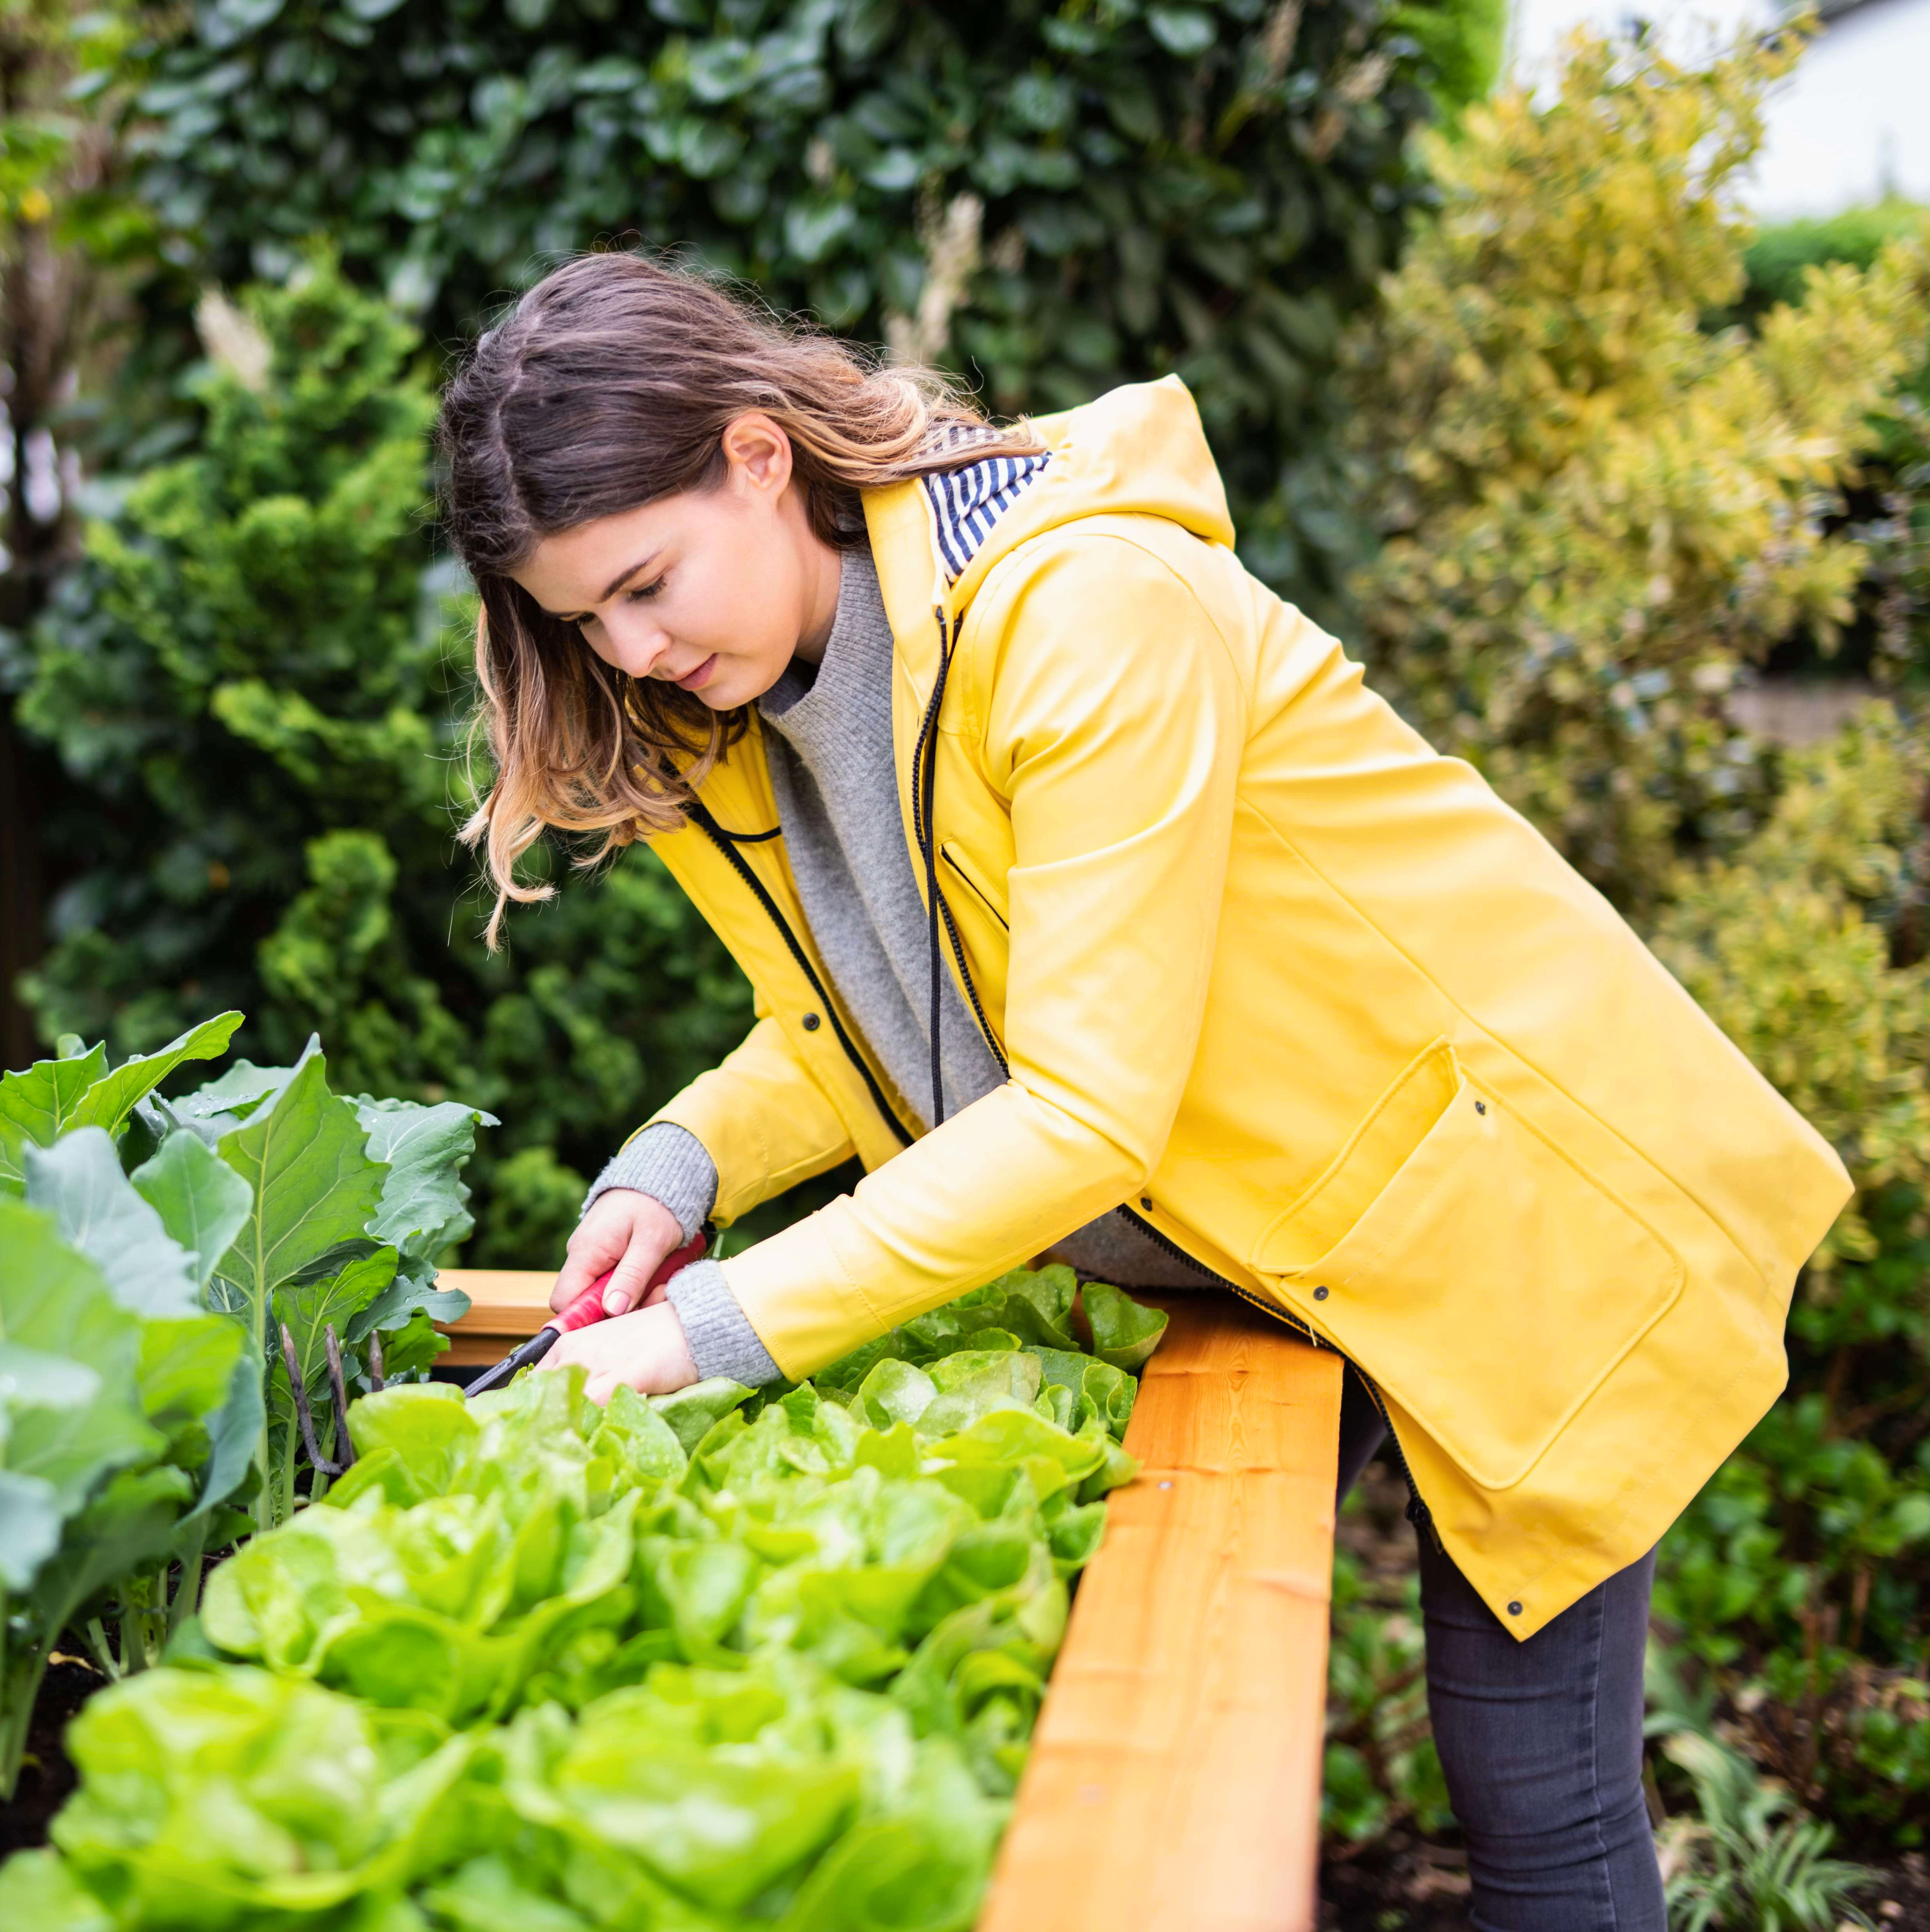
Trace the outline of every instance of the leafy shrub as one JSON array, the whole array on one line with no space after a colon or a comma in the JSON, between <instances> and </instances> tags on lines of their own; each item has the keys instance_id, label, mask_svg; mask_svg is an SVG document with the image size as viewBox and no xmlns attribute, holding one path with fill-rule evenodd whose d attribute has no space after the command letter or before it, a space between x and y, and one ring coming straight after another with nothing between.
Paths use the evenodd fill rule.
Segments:
<instances>
[{"instance_id":1,"label":"leafy shrub","mask_svg":"<svg viewBox=\"0 0 1930 1932\"><path fill-rule=\"evenodd\" d=\"M1761 1778L1747 1757L1708 1736L1689 1734L1674 1738L1665 1748L1689 1776L1697 1795L1698 1816L1676 1819L1664 1828L1660 1841L1671 1926L1680 1932L1708 1932L1710 1928L1752 1926L1766 1932L1835 1932L1845 1922L1868 1928L1872 1923L1851 1900L1877 1876L1866 1868L1827 1856L1836 1835L1830 1826L1802 1812L1785 1786Z\"/></svg>"},{"instance_id":2,"label":"leafy shrub","mask_svg":"<svg viewBox=\"0 0 1930 1932\"><path fill-rule=\"evenodd\" d=\"M27 985L43 1029L105 1036L122 1053L153 1046L218 1000L251 1015L238 1044L258 1060L292 1060L312 1032L328 1037L338 1085L435 1103L455 1091L512 1116L505 1151L548 1150L541 1176L526 1162L485 1242L493 1260L553 1263L591 1172L658 1101L733 1046L751 1024L749 993L725 952L646 851L539 916L514 922L511 958L490 959L477 939L471 862L454 855L453 803L463 698L446 602L425 578L426 428L434 405L412 331L320 257L285 286L250 295L226 354L190 380L204 425L194 448L135 481L116 514L90 526L87 554L32 640L19 718L57 748L85 802L48 827L76 871L55 908L56 943Z\"/></svg>"},{"instance_id":3,"label":"leafy shrub","mask_svg":"<svg viewBox=\"0 0 1930 1932\"><path fill-rule=\"evenodd\" d=\"M295 1395L277 1333L316 1407L325 1400L326 1336L335 1333L351 1377L363 1368L373 1337L385 1335L391 1374L418 1372L446 1346L429 1325L467 1305L460 1294L435 1292L433 1256L468 1229L458 1170L474 1139L474 1109L331 1096L313 1042L294 1068L262 1070L241 1061L190 1095L166 1102L154 1090L184 1064L222 1054L241 1017L232 1012L196 1028L157 1053L108 1071L103 1049L70 1040L62 1058L0 1077L0 1614L10 1620L0 1699L0 1788L11 1790L37 1684L55 1642L84 1618L90 1648L111 1676L147 1667L196 1604L204 1550L223 1547L250 1525L272 1525L292 1510L299 1453ZM118 1141L148 1156L126 1176ZM103 1612L118 1628L118 1654L103 1628Z\"/></svg>"},{"instance_id":4,"label":"leafy shrub","mask_svg":"<svg viewBox=\"0 0 1930 1932\"><path fill-rule=\"evenodd\" d=\"M1920 230L1926 211L1917 204L1893 196L1876 203L1845 209L1831 217L1785 220L1765 227L1749 244L1743 256L1746 280L1742 300L1734 313L1740 319L1755 320L1777 305L1800 302L1810 270L1842 262L1865 270L1872 266L1889 242L1911 237Z\"/></svg>"},{"instance_id":5,"label":"leafy shrub","mask_svg":"<svg viewBox=\"0 0 1930 1932\"><path fill-rule=\"evenodd\" d=\"M1798 632L1779 643L1770 662L1773 670L1799 675L1846 670L1887 683L1920 687L1930 669L1930 316L1919 321L1917 370L1866 424L1857 476L1848 494L1845 530L1864 548L1866 562L1856 618L1841 638ZM1912 242L1930 229L1930 209L1893 198L1824 219L1788 222L1768 228L1750 245L1744 257L1748 280L1740 301L1709 324L1757 323L1779 303L1800 301L1809 272L1840 262L1869 270L1891 242Z\"/></svg>"},{"instance_id":6,"label":"leafy shrub","mask_svg":"<svg viewBox=\"0 0 1930 1932\"><path fill-rule=\"evenodd\" d=\"M1806 1274L1790 1322L1794 1390L1713 1480L1663 1546L1657 1610L1739 1707L1755 1750L1806 1799L1917 1843L1930 1780L1930 1754L1908 1743L1911 1718L1925 1710L1930 1666L1930 1441L1923 1422L1930 1382L1930 1227L1924 1212L1926 1160L1930 1160L1930 932L1923 928L1924 816L1930 756L1919 731L1876 706L1833 742L1793 758L1774 815L1733 860L1683 872L1653 939L1658 951L1720 1024L1839 1148L1857 1184L1857 1193Z\"/></svg>"},{"instance_id":7,"label":"leafy shrub","mask_svg":"<svg viewBox=\"0 0 1930 1932\"><path fill-rule=\"evenodd\" d=\"M1785 1783L1765 1777L1722 1735L1712 1718L1709 1699L1688 1690L1664 1654L1652 1643L1645 1661L1650 1713L1645 1728L1694 1792L1695 1811L1669 1819L1658 1832L1657 1841L1671 1932L1710 1932L1710 1928L1750 1926L1781 1932L1839 1932L1842 1926L1872 1924L1853 1898L1880 1876L1866 1868L1827 1856L1836 1836L1832 1827L1806 1813Z\"/></svg>"},{"instance_id":8,"label":"leafy shrub","mask_svg":"<svg viewBox=\"0 0 1930 1932\"><path fill-rule=\"evenodd\" d=\"M1440 746L1468 755L1585 873L1627 907L1652 905L1685 846L1729 848L1749 832L1770 789L1755 750L1724 718L1722 698L1739 673L1800 625L1826 641L1851 616L1866 551L1828 524L1866 441L1865 421L1922 357L1926 259L1919 246L1893 242L1867 273L1840 264L1812 276L1800 304L1772 310L1755 335L1702 331L1702 316L1740 293L1747 230L1733 202L1733 180L1758 145L1761 94L1794 56L1748 42L1703 71L1678 68L1653 49L1578 42L1552 104L1514 92L1468 113L1460 142L1431 151L1444 201L1440 221L1419 236L1353 362L1366 474L1388 539L1357 584L1362 628L1376 675Z\"/></svg>"},{"instance_id":9,"label":"leafy shrub","mask_svg":"<svg viewBox=\"0 0 1930 1932\"><path fill-rule=\"evenodd\" d=\"M721 1380L647 1401L621 1388L604 1410L584 1399L582 1370L529 1376L469 1402L448 1387L384 1390L356 1404L349 1420L361 1460L324 1498L214 1571L205 1598L202 1668L160 1671L94 1699L69 1734L83 1786L52 1828L60 1853L26 1854L0 1870L0 1916L31 1930L103 1920L129 1928L172 1924L187 1898L199 1923L393 1909L400 1894L458 1924L707 1925L888 1924L909 1932L965 1932L972 1918L1066 1613L1066 1582L1096 1549L1107 1492L1134 1472L1118 1442L1165 1318L1101 1286L1087 1290L1092 1352L1073 1342L1071 1272L1017 1272L883 1337L802 1386L757 1393Z\"/></svg>"},{"instance_id":10,"label":"leafy shrub","mask_svg":"<svg viewBox=\"0 0 1930 1932\"><path fill-rule=\"evenodd\" d=\"M1360 1563L1343 1547L1337 1549L1334 1574L1321 1820L1322 1836L1351 1845L1372 1842L1404 1820L1425 1832L1439 1832L1452 1823L1445 1782L1428 1723L1418 1575L1410 1569L1394 1597L1371 1586Z\"/></svg>"},{"instance_id":11,"label":"leafy shrub","mask_svg":"<svg viewBox=\"0 0 1930 1932\"><path fill-rule=\"evenodd\" d=\"M1360 581L1374 671L1440 742L1464 752L1629 909L1691 993L1844 1156L1858 1191L1800 1284L1790 1325L1793 1388L1688 1510L1662 1546L1655 1606L1679 1670L1794 1806L1751 1799L1746 1829L1717 1769L1703 1784L1664 1759L1670 1802L1711 1807L1694 1861L1698 1894L1751 1924L1749 1860L1800 1868L1824 1850L1801 1810L1825 1814L1861 1848L1919 1844L1930 1788L1930 1090L1928 753L1920 716L1874 709L1832 745L1782 758L1743 739L1723 715L1723 694L1800 620L1823 635L1887 598L1887 675L1907 689L1926 659L1924 415L1925 278L1914 230L1796 282L1797 304L1767 309L1755 337L1707 322L1743 290L1746 233L1725 184L1755 147L1761 90L1788 54L1744 49L1700 74L1599 42L1584 47L1548 105L1512 95L1468 114L1458 145L1436 154L1446 197L1440 228L1418 238L1358 352L1365 475L1378 490L1390 542ZM1356 1838L1422 1806L1410 1769L1362 1750L1376 1697L1399 1714L1409 1636L1368 1623L1343 1570L1337 1580L1334 1723L1359 1756L1330 1768L1331 1828ZM1914 489L1868 516L1872 452Z\"/></svg>"}]
</instances>

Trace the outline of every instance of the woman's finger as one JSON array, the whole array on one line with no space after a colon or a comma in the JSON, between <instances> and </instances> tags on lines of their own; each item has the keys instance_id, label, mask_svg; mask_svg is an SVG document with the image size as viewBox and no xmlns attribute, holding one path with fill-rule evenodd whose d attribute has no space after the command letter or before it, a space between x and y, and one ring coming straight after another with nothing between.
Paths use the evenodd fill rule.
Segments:
<instances>
[{"instance_id":1,"label":"woman's finger","mask_svg":"<svg viewBox=\"0 0 1930 1932\"><path fill-rule=\"evenodd\" d=\"M676 1217L655 1198L639 1192L630 1196L631 1210L627 1216L625 1241L620 1257L615 1256L612 1278L604 1292L603 1304L606 1316L621 1316L661 1297L650 1294L650 1280L668 1256L683 1244L683 1232Z\"/></svg>"},{"instance_id":2,"label":"woman's finger","mask_svg":"<svg viewBox=\"0 0 1930 1932\"><path fill-rule=\"evenodd\" d=\"M586 1222L573 1235L564 1266L559 1274L549 1298L549 1305L553 1311L562 1312L619 1258L622 1252L622 1235L604 1236Z\"/></svg>"},{"instance_id":3,"label":"woman's finger","mask_svg":"<svg viewBox=\"0 0 1930 1932\"><path fill-rule=\"evenodd\" d=\"M640 1228L634 1234L622 1257L617 1263L603 1294L604 1308L607 1316L619 1316L644 1304L649 1296L651 1277L672 1249L664 1246L661 1235Z\"/></svg>"}]
</instances>

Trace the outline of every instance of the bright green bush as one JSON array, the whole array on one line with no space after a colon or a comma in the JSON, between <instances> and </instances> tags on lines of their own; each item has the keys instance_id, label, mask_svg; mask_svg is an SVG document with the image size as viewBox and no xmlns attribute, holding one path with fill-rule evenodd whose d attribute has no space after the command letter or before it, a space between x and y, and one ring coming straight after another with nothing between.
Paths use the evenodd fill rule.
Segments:
<instances>
[{"instance_id":1,"label":"bright green bush","mask_svg":"<svg viewBox=\"0 0 1930 1932\"><path fill-rule=\"evenodd\" d=\"M1876 203L1847 209L1828 218L1791 220L1765 227L1750 244L1743 257L1747 283L1737 313L1743 318L1755 320L1778 304L1800 302L1809 270L1844 262L1865 271L1873 266L1885 246L1893 240L1909 238L1922 227L1926 208L1900 198L1890 198Z\"/></svg>"},{"instance_id":2,"label":"bright green bush","mask_svg":"<svg viewBox=\"0 0 1930 1932\"><path fill-rule=\"evenodd\" d=\"M1733 202L1733 182L1759 143L1763 92L1793 56L1747 43L1705 70L1679 68L1652 48L1579 44L1553 104L1512 92L1467 114L1459 142L1432 148L1444 207L1386 286L1384 309L1357 340L1353 371L1365 470L1387 541L1356 584L1360 628L1374 676L1439 746L1467 755L1593 879L1627 907L1652 904L1684 846L1727 847L1747 833L1768 793L1768 774L1722 710L1737 674L1800 626L1826 643L1851 617L1867 553L1830 522L1868 440L1866 422L1922 356L1926 256L1919 244L1893 242L1867 273L1839 264L1810 278L1800 304L1772 311L1755 334L1703 330L1703 315L1740 293L1748 230Z\"/></svg>"}]
</instances>

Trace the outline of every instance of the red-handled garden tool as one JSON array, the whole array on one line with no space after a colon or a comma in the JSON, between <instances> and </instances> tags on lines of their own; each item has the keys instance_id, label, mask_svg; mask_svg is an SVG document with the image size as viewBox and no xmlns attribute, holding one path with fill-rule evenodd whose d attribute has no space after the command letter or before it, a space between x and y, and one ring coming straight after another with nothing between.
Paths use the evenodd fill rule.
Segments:
<instances>
[{"instance_id":1,"label":"red-handled garden tool","mask_svg":"<svg viewBox=\"0 0 1930 1932\"><path fill-rule=\"evenodd\" d=\"M468 1384L466 1394L471 1396L507 1382L521 1368L541 1360L561 1336L605 1319L603 1293L614 1270L600 1276L534 1335ZM649 1288L664 1282L683 1268L701 1258L706 1250L710 1230L707 1223L688 1244L667 1257L650 1279Z\"/></svg>"}]
</instances>

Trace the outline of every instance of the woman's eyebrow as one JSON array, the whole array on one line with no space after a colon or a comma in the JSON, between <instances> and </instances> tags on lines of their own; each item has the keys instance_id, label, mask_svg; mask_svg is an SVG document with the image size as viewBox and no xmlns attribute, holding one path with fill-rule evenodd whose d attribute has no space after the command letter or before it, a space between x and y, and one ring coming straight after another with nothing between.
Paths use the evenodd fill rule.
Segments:
<instances>
[{"instance_id":1,"label":"woman's eyebrow","mask_svg":"<svg viewBox=\"0 0 1930 1932\"><path fill-rule=\"evenodd\" d=\"M596 602L605 602L649 565L660 554L663 546L660 545L619 574L600 595ZM580 622L586 614L581 612L567 614L556 612L539 604L544 614L560 622L567 623Z\"/></svg>"},{"instance_id":2,"label":"woman's eyebrow","mask_svg":"<svg viewBox=\"0 0 1930 1932\"><path fill-rule=\"evenodd\" d=\"M612 580L598 598L598 602L606 601L646 567L660 553L662 548L661 544L622 572Z\"/></svg>"}]
</instances>

